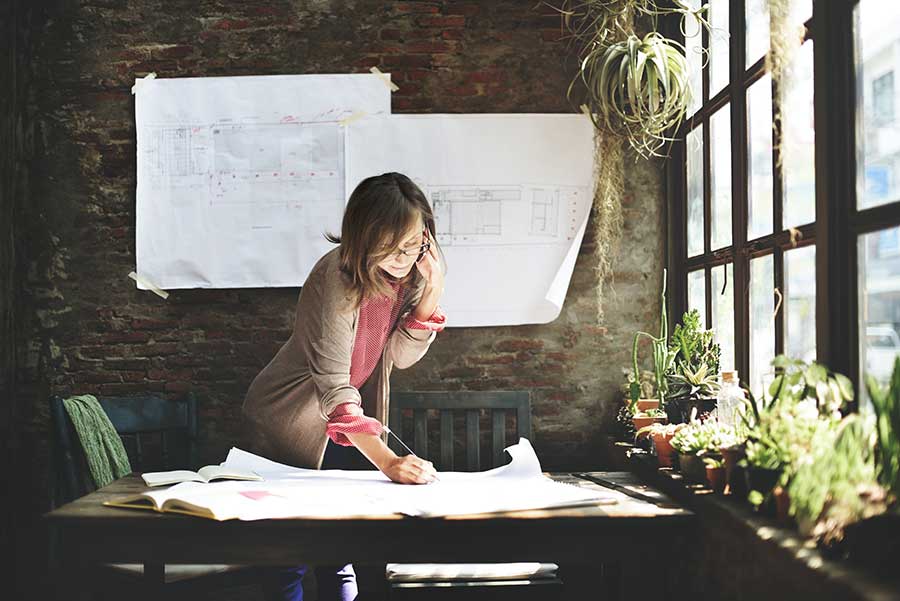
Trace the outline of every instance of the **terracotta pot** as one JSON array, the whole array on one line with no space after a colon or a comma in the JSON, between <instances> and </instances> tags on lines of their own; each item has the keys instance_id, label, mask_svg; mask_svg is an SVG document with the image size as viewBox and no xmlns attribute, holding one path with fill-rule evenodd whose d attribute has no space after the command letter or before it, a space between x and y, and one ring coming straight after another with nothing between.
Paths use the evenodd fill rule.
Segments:
<instances>
[{"instance_id":1,"label":"terracotta pot","mask_svg":"<svg viewBox=\"0 0 900 601\"><path fill-rule=\"evenodd\" d=\"M665 423L666 417L649 417L637 416L632 418L632 422L636 432L645 427L651 424L656 423ZM641 436L645 436L645 434Z\"/></svg>"},{"instance_id":2,"label":"terracotta pot","mask_svg":"<svg viewBox=\"0 0 900 601\"><path fill-rule=\"evenodd\" d=\"M745 498L748 493L742 469L738 462L746 456L744 445L738 447L720 449L724 461L726 473L726 493L736 496L740 498Z\"/></svg>"},{"instance_id":3,"label":"terracotta pot","mask_svg":"<svg viewBox=\"0 0 900 601\"><path fill-rule=\"evenodd\" d=\"M790 506L790 497L788 491L781 486L776 486L773 491L776 513L776 519L778 523L784 526L788 526L793 522L789 512Z\"/></svg>"},{"instance_id":4,"label":"terracotta pot","mask_svg":"<svg viewBox=\"0 0 900 601\"><path fill-rule=\"evenodd\" d=\"M713 467L706 466L706 478L709 485L715 493L722 494L724 491L726 483L726 471L724 467L725 466Z\"/></svg>"},{"instance_id":5,"label":"terracotta pot","mask_svg":"<svg viewBox=\"0 0 900 601\"><path fill-rule=\"evenodd\" d=\"M653 434L652 437L653 443L656 450L658 461L660 467L673 467L673 461L675 452L670 442L673 436L674 435L660 434Z\"/></svg>"},{"instance_id":6,"label":"terracotta pot","mask_svg":"<svg viewBox=\"0 0 900 601\"><path fill-rule=\"evenodd\" d=\"M640 411L646 411L659 408L659 399L638 399L637 402L637 409Z\"/></svg>"},{"instance_id":7,"label":"terracotta pot","mask_svg":"<svg viewBox=\"0 0 900 601\"><path fill-rule=\"evenodd\" d=\"M690 454L681 454L679 460L681 471L687 481L693 483L704 484L706 480L705 466L701 458L696 455Z\"/></svg>"}]
</instances>

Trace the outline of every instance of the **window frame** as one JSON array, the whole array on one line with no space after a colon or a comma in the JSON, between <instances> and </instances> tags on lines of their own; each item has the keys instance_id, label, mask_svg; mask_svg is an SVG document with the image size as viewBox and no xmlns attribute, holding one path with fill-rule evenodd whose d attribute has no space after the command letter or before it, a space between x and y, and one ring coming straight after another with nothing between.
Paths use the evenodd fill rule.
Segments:
<instances>
[{"instance_id":1,"label":"window frame","mask_svg":"<svg viewBox=\"0 0 900 601\"><path fill-rule=\"evenodd\" d=\"M734 263L735 366L744 381L749 381L749 276L751 259L774 254L774 287L784 291L784 252L816 244L816 360L849 377L860 393L860 373L858 239L865 234L900 226L900 198L891 203L857 210L858 176L857 129L861 127L856 109L857 95L855 33L857 0L813 0L813 15L807 22L807 40L813 40L813 80L815 136L815 221L796 228L802 236L792 241L792 232L782 228L784 176L777 159L780 124L775 125L773 152L773 233L748 241L748 183L747 88L765 75L764 58L744 69L746 46L745 23L746 0L730 1L730 83L712 98L708 98L708 67L703 70L703 100L699 109L684 122L677 135L666 166L667 186L667 253L670 321L674 323L688 307L688 272L705 269L707 326L712 322L711 268L730 262ZM732 246L710 252L709 117L726 104L731 106L732 170ZM685 135L700 123L704 123L704 254L687 257L687 195ZM786 306L782 305L775 319L775 354L784 352ZM778 81L772 80L773 109L779 98ZM669 35L678 35L678 23L668 23ZM708 48L708 34L703 32L703 45Z\"/></svg>"}]
</instances>

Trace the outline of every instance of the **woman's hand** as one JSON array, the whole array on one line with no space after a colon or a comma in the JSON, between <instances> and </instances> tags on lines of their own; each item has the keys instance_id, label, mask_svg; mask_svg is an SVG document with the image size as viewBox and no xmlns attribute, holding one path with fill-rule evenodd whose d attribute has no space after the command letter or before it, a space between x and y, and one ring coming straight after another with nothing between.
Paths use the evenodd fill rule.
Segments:
<instances>
[{"instance_id":1,"label":"woman's hand","mask_svg":"<svg viewBox=\"0 0 900 601\"><path fill-rule=\"evenodd\" d=\"M444 288L444 275L439 262L436 247L432 244L429 249L415 264L417 269L425 281L425 285L421 299L413 312L415 319L424 322L430 319L437 307Z\"/></svg>"},{"instance_id":2,"label":"woman's hand","mask_svg":"<svg viewBox=\"0 0 900 601\"><path fill-rule=\"evenodd\" d=\"M412 455L396 457L386 462L380 469L386 475L394 482L404 484L425 484L436 480L436 471L432 463L428 461Z\"/></svg>"},{"instance_id":3,"label":"woman's hand","mask_svg":"<svg viewBox=\"0 0 900 601\"><path fill-rule=\"evenodd\" d=\"M437 292L438 297L442 294L444 285L444 275L439 263L436 246L432 243L429 248L415 264L417 269L425 281L426 285L426 290L430 289ZM428 235L426 229L425 240L428 241Z\"/></svg>"}]
</instances>

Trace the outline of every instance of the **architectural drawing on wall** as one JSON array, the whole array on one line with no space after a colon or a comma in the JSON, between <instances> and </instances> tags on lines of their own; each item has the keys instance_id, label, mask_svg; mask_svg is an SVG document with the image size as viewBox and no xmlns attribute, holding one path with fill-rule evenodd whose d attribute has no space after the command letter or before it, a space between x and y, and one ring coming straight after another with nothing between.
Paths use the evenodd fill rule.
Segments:
<instances>
[{"instance_id":1,"label":"architectural drawing on wall","mask_svg":"<svg viewBox=\"0 0 900 601\"><path fill-rule=\"evenodd\" d=\"M448 266L442 306L447 312L449 326L485 326L548 323L560 314L585 229L593 186L593 130L590 121L582 115L515 114L433 115L398 115L351 124L347 132L347 190L351 190L367 176L394 170L412 177L430 201L435 216L436 236Z\"/></svg>"},{"instance_id":2,"label":"architectural drawing on wall","mask_svg":"<svg viewBox=\"0 0 900 601\"><path fill-rule=\"evenodd\" d=\"M573 239L579 227L580 204L588 189L584 187L523 185L516 186L426 186L435 216L438 242L443 246L532 244L551 243Z\"/></svg>"},{"instance_id":3,"label":"architectural drawing on wall","mask_svg":"<svg viewBox=\"0 0 900 601\"><path fill-rule=\"evenodd\" d=\"M345 130L340 121L352 115L376 116L390 112L390 92L381 77L369 74L269 76L157 79L142 81L136 88L137 171L137 219L136 250L138 275L164 289L206 287L300 286L317 260L333 247L322 234L339 231L345 200L344 144Z\"/></svg>"}]
</instances>

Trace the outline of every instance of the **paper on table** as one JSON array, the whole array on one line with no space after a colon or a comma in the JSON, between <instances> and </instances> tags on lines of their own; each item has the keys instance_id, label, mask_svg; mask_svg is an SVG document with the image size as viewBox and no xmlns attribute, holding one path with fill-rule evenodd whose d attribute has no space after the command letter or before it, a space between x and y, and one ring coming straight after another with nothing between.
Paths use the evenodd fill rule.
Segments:
<instances>
[{"instance_id":1,"label":"paper on table","mask_svg":"<svg viewBox=\"0 0 900 601\"><path fill-rule=\"evenodd\" d=\"M449 264L442 303L450 326L512 325L550 322L559 315L585 230L593 193L593 127L583 115L551 114L480 114L476 115L395 115L358 121L347 127L347 191L352 190L363 178L388 171L401 171L413 179L424 191L434 210L438 240Z\"/></svg>"},{"instance_id":2,"label":"paper on table","mask_svg":"<svg viewBox=\"0 0 900 601\"><path fill-rule=\"evenodd\" d=\"M299 517L316 518L389 515L399 513L411 516L432 517L560 507L614 502L612 498L594 491L555 482L542 475L539 461L530 443L524 438L506 449L513 460L508 464L488 471L475 473L441 472L439 482L421 486L398 485L391 482L378 471L311 470L284 465L236 448L231 449L223 466L252 470L267 478L265 483L227 483L208 485L203 489L173 487L183 500L194 506L209 506L214 514L246 520ZM220 494L212 494L214 486Z\"/></svg>"},{"instance_id":3,"label":"paper on table","mask_svg":"<svg viewBox=\"0 0 900 601\"><path fill-rule=\"evenodd\" d=\"M137 274L161 289L300 286L317 260L332 247L322 233L339 231L345 202L344 145L343 120L358 114L369 116L390 113L390 92L379 76L368 74L319 74L159 79L144 80L135 88L137 149L136 244ZM138 288L147 289L139 280Z\"/></svg>"}]
</instances>

